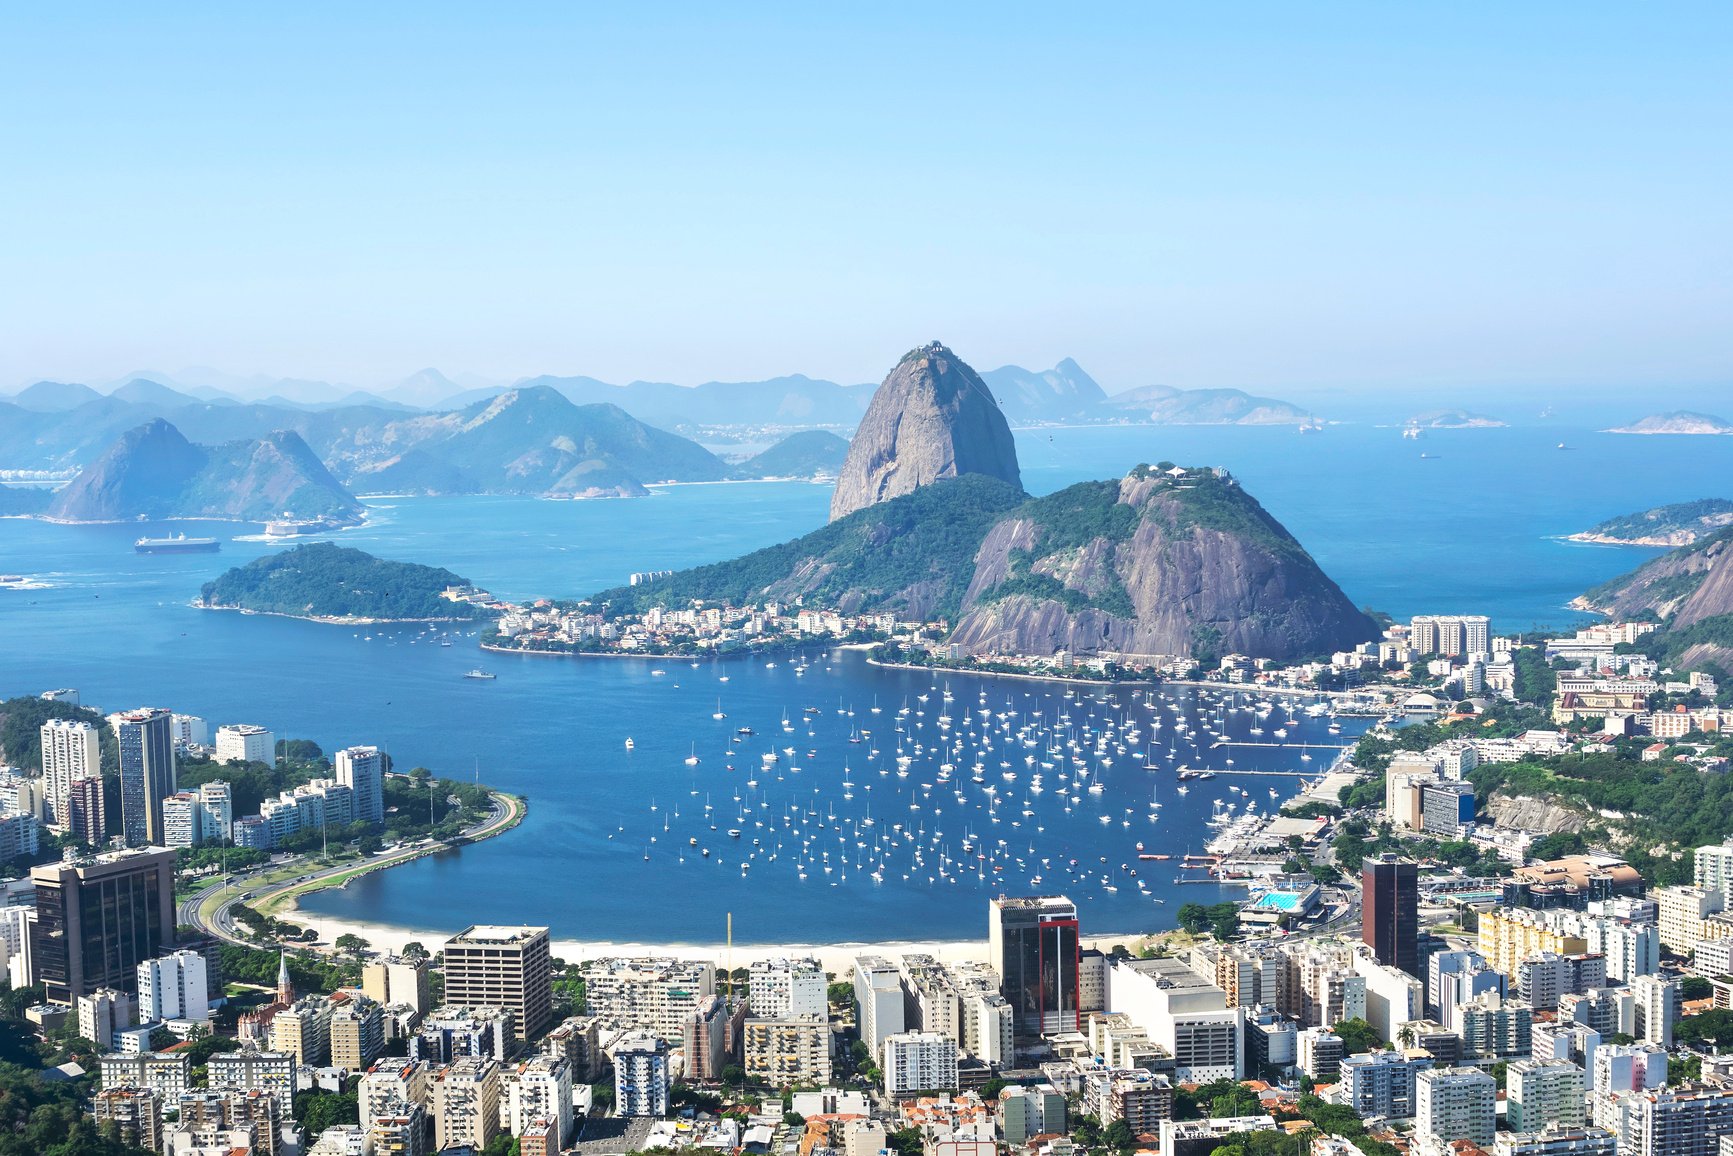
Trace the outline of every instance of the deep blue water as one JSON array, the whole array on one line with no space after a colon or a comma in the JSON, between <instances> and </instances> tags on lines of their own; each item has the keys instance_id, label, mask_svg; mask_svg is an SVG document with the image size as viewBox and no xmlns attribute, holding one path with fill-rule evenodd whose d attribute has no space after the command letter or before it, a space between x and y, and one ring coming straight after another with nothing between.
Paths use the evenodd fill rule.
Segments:
<instances>
[{"instance_id":1,"label":"deep blue water","mask_svg":"<svg viewBox=\"0 0 1733 1156\"><path fill-rule=\"evenodd\" d=\"M1000 890L1065 888L1078 898L1089 926L1113 931L1165 925L1178 902L1215 897L1209 886L1174 887L1171 864L1143 864L1151 899L1118 866L1135 864L1135 842L1171 854L1201 845L1212 803L1241 781L1261 805L1293 780L1219 778L1178 797L1170 772L1144 772L1142 756L1118 756L1067 815L1050 771L1042 795L1028 794L1029 748L1006 749L998 731L979 785L968 780L978 738L957 766L967 803L935 783L939 758L929 753L906 779L878 772L895 753L894 712L911 699L905 742L935 733L940 695L926 676L868 668L853 655L817 660L798 678L791 663L666 664L659 677L643 662L494 656L430 645L413 626L373 632L191 609L198 584L272 546L228 540L221 554L142 558L129 549L138 527L69 527L0 519L0 571L44 578L50 589L0 593L0 694L70 686L106 710L149 702L223 721L253 721L327 747L377 741L402 764L473 775L531 797L530 819L508 837L382 874L308 902L311 911L435 930L488 920L546 921L567 938L718 941L729 909L742 942L979 936L986 898ZM1501 629L1578 621L1565 601L1655 552L1570 545L1554 537L1648 505L1725 493L1733 461L1730 439L1622 437L1553 429L1459 431L1403 442L1394 430L1343 427L1305 438L1288 429L1089 429L1019 432L1026 486L1037 493L1160 459L1225 465L1287 525L1354 600L1402 616L1422 612L1490 612ZM506 596L577 595L622 581L628 572L707 562L787 538L823 522L829 490L807 484L679 486L639 501L562 503L490 498L377 501L372 525L337 537L385 557L442 564ZM981 707L1044 714L1052 731L1064 688L952 677L953 716ZM1298 749L1207 747L1155 760L1316 770L1328 751L1303 764ZM1072 736L1083 723L1150 714L1138 701L1072 704ZM896 822L919 831L924 863L913 865L913 841L875 842ZM1321 720L1301 720L1289 741L1330 742ZM459 677L478 661L501 676L489 684ZM726 770L730 732L753 727ZM807 880L797 879L798 850L810 836ZM1238 734L1254 724L1244 713L1223 716ZM764 768L771 745L797 752ZM1147 819L1154 791L1164 805L1155 824ZM707 792L719 829L701 817ZM988 813L986 784L1004 801ZM855 798L842 798L845 763Z\"/></svg>"}]
</instances>

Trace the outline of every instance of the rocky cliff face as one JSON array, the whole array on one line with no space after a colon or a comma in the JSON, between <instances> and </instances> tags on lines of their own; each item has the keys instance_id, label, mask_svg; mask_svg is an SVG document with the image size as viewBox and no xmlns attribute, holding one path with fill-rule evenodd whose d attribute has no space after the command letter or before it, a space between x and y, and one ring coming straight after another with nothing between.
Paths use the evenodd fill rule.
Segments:
<instances>
[{"instance_id":1,"label":"rocky cliff face","mask_svg":"<svg viewBox=\"0 0 1733 1156\"><path fill-rule=\"evenodd\" d=\"M1576 604L1620 619L1650 612L1667 621L1670 627L1680 627L1733 611L1733 529L1724 529L1654 559L1630 573L1598 586L1576 600Z\"/></svg>"},{"instance_id":2,"label":"rocky cliff face","mask_svg":"<svg viewBox=\"0 0 1733 1156\"><path fill-rule=\"evenodd\" d=\"M1376 637L1376 630L1290 535L1229 477L1207 469L1164 473L1141 468L1117 483L1087 483L1026 504L991 528L975 555L975 570L952 641L973 654L1121 653L1137 655L1195 655L1207 659L1227 652L1283 660L1334 651Z\"/></svg>"},{"instance_id":3,"label":"rocky cliff face","mask_svg":"<svg viewBox=\"0 0 1733 1156\"><path fill-rule=\"evenodd\" d=\"M89 467L53 497L48 516L69 521L107 521L140 518L204 518L262 521L285 516L348 522L360 519L361 507L324 466L298 434L288 431L212 447L192 444L173 425L159 419L125 432Z\"/></svg>"},{"instance_id":4,"label":"rocky cliff face","mask_svg":"<svg viewBox=\"0 0 1733 1156\"><path fill-rule=\"evenodd\" d=\"M879 386L852 441L833 495L830 515L832 522L863 508L907 494L933 481L968 474L983 474L1022 488L1014 441L1005 418L991 392L974 370L936 341L906 355Z\"/></svg>"}]
</instances>

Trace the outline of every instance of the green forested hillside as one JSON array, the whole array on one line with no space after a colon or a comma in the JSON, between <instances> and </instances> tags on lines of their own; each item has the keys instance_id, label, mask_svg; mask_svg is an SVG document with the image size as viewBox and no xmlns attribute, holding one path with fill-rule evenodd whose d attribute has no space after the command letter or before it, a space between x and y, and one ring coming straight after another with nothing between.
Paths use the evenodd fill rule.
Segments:
<instances>
[{"instance_id":1,"label":"green forested hillside","mask_svg":"<svg viewBox=\"0 0 1733 1156\"><path fill-rule=\"evenodd\" d=\"M468 619L485 613L473 605L441 599L440 592L450 586L470 586L469 581L443 568L378 559L362 551L326 543L312 543L263 557L227 572L201 589L201 605L319 618L365 618L379 620Z\"/></svg>"},{"instance_id":2,"label":"green forested hillside","mask_svg":"<svg viewBox=\"0 0 1733 1156\"><path fill-rule=\"evenodd\" d=\"M972 474L932 483L902 497L864 508L795 540L748 554L738 559L687 570L651 584L603 591L590 600L621 612L640 612L655 606L683 607L694 600L723 601L738 605L804 595L810 604L859 610L899 607L912 596L935 614L955 614L973 573L973 556L991 524L1025 499L1019 488L983 475Z\"/></svg>"}]
</instances>

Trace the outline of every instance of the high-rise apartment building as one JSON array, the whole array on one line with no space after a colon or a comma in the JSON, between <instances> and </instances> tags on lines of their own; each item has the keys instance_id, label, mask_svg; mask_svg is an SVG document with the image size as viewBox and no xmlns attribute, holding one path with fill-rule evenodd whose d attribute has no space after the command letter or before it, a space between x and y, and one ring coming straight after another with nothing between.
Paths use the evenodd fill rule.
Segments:
<instances>
[{"instance_id":1,"label":"high-rise apartment building","mask_svg":"<svg viewBox=\"0 0 1733 1156\"><path fill-rule=\"evenodd\" d=\"M72 783L82 779L100 778L100 733L90 722L82 720L52 719L40 728L41 752L47 814L46 821L58 831L70 830Z\"/></svg>"},{"instance_id":2,"label":"high-rise apartment building","mask_svg":"<svg viewBox=\"0 0 1733 1156\"><path fill-rule=\"evenodd\" d=\"M514 1031L519 1038L535 1037L547 1027L552 1017L549 929L545 927L472 926L446 943L444 955L445 997L447 1004L503 1007L513 1013Z\"/></svg>"},{"instance_id":3,"label":"high-rise apartment building","mask_svg":"<svg viewBox=\"0 0 1733 1156\"><path fill-rule=\"evenodd\" d=\"M162 800L177 791L177 771L171 712L160 708L141 708L110 716L109 721L118 739L123 835L130 846L164 845Z\"/></svg>"},{"instance_id":4,"label":"high-rise apartment building","mask_svg":"<svg viewBox=\"0 0 1733 1156\"><path fill-rule=\"evenodd\" d=\"M1417 1114L1417 1075L1432 1067L1430 1059L1419 1055L1409 1056L1394 1052L1381 1051L1348 1056L1340 1062L1338 1077L1344 1086L1342 1102L1361 1116L1379 1115L1395 1119L1411 1119Z\"/></svg>"},{"instance_id":5,"label":"high-rise apartment building","mask_svg":"<svg viewBox=\"0 0 1733 1156\"><path fill-rule=\"evenodd\" d=\"M79 1036L96 1044L98 1048L106 1051L112 1048L115 1030L132 1027L136 1023L135 1002L131 996L115 989L103 988L75 1000Z\"/></svg>"},{"instance_id":6,"label":"high-rise apartment building","mask_svg":"<svg viewBox=\"0 0 1733 1156\"><path fill-rule=\"evenodd\" d=\"M1721 926L1708 918L1726 908L1726 896L1723 892L1699 887L1681 887L1661 888L1652 894L1658 909L1659 938L1662 946L1677 954L1683 955L1691 951L1698 940L1727 937Z\"/></svg>"},{"instance_id":7,"label":"high-rise apartment building","mask_svg":"<svg viewBox=\"0 0 1733 1156\"><path fill-rule=\"evenodd\" d=\"M749 1002L753 1016L769 1019L782 1019L828 1015L827 984L823 970L817 960L809 958L772 958L755 961L749 968Z\"/></svg>"},{"instance_id":8,"label":"high-rise apartment building","mask_svg":"<svg viewBox=\"0 0 1733 1156\"><path fill-rule=\"evenodd\" d=\"M362 974L362 991L369 997L384 1006L399 1005L408 1006L417 1022L432 1010L427 963L425 957L411 958L390 956L371 959L364 963Z\"/></svg>"},{"instance_id":9,"label":"high-rise apartment building","mask_svg":"<svg viewBox=\"0 0 1733 1156\"><path fill-rule=\"evenodd\" d=\"M1565 1059L1539 1060L1530 1059L1509 1063L1507 1070L1507 1122L1510 1129L1518 1132L1542 1130L1550 1124L1579 1127L1586 1123L1586 1094L1584 1069Z\"/></svg>"},{"instance_id":10,"label":"high-rise apartment building","mask_svg":"<svg viewBox=\"0 0 1733 1156\"><path fill-rule=\"evenodd\" d=\"M176 1020L203 1022L210 1018L207 982L207 966L205 957L197 951L183 950L139 963L137 970L138 1009L140 1022Z\"/></svg>"},{"instance_id":11,"label":"high-rise apartment building","mask_svg":"<svg viewBox=\"0 0 1733 1156\"><path fill-rule=\"evenodd\" d=\"M426 1061L386 1059L377 1062L359 1081L357 1095L360 1125L369 1131L377 1118L395 1116L411 1105L427 1104L430 1066Z\"/></svg>"},{"instance_id":12,"label":"high-rise apartment building","mask_svg":"<svg viewBox=\"0 0 1733 1156\"><path fill-rule=\"evenodd\" d=\"M377 825L384 822L383 784L385 771L385 756L376 746L356 746L339 750L333 758L337 782L350 788L353 794L355 820Z\"/></svg>"},{"instance_id":13,"label":"high-rise apartment building","mask_svg":"<svg viewBox=\"0 0 1733 1156\"><path fill-rule=\"evenodd\" d=\"M1415 1076L1415 1124L1416 1132L1442 1140L1465 1140L1484 1148L1494 1140L1497 1085L1493 1076L1477 1068L1456 1067L1421 1070Z\"/></svg>"},{"instance_id":14,"label":"high-rise apartment building","mask_svg":"<svg viewBox=\"0 0 1733 1156\"><path fill-rule=\"evenodd\" d=\"M886 1037L880 1058L886 1094L895 1098L922 1091L956 1090L959 1086L958 1049L955 1039L941 1034L929 1032L906 1032Z\"/></svg>"},{"instance_id":15,"label":"high-rise apartment building","mask_svg":"<svg viewBox=\"0 0 1733 1156\"><path fill-rule=\"evenodd\" d=\"M554 1123L551 1152L557 1154L565 1142L573 1137L572 1073L570 1065L563 1058L544 1054L508 1066L504 1072L502 1091L502 1113L508 1132L515 1136L526 1134L537 1120L548 1120Z\"/></svg>"},{"instance_id":16,"label":"high-rise apartment building","mask_svg":"<svg viewBox=\"0 0 1733 1156\"><path fill-rule=\"evenodd\" d=\"M743 1026L742 1066L750 1079L771 1087L827 1086L831 1078L829 1022L824 1016L810 1016L769 1019L754 1016L746 1019Z\"/></svg>"},{"instance_id":17,"label":"high-rise apartment building","mask_svg":"<svg viewBox=\"0 0 1733 1156\"><path fill-rule=\"evenodd\" d=\"M499 1106L501 1079L500 1063L490 1058L465 1058L433 1074L430 1083L430 1110L434 1123L436 1152L468 1144L478 1151L487 1147L499 1130Z\"/></svg>"},{"instance_id":18,"label":"high-rise apartment building","mask_svg":"<svg viewBox=\"0 0 1733 1156\"><path fill-rule=\"evenodd\" d=\"M888 960L877 956L861 956L856 959L854 979L857 1019L861 1040L875 1057L881 1054L883 1042L887 1036L903 1032L905 1025L904 1001L899 969Z\"/></svg>"},{"instance_id":19,"label":"high-rise apartment building","mask_svg":"<svg viewBox=\"0 0 1733 1156\"><path fill-rule=\"evenodd\" d=\"M669 1071L669 1044L650 1032L641 1032L618 1041L614 1049L615 1085L615 1115L623 1117L662 1117L668 1114L671 1081Z\"/></svg>"},{"instance_id":20,"label":"high-rise apartment building","mask_svg":"<svg viewBox=\"0 0 1733 1156\"><path fill-rule=\"evenodd\" d=\"M168 796L162 800L163 830L163 845L172 848L188 848L197 846L203 842L203 815L197 792L183 791Z\"/></svg>"},{"instance_id":21,"label":"high-rise apartment building","mask_svg":"<svg viewBox=\"0 0 1733 1156\"><path fill-rule=\"evenodd\" d=\"M265 1051L250 1043L243 1043L240 1050L212 1055L207 1064L208 1085L212 1091L259 1092L272 1096L277 1102L280 1119L289 1119L293 1114L296 1085L296 1062L293 1056L279 1052Z\"/></svg>"},{"instance_id":22,"label":"high-rise apartment building","mask_svg":"<svg viewBox=\"0 0 1733 1156\"><path fill-rule=\"evenodd\" d=\"M101 845L109 833L103 784L100 777L74 779L69 787L68 820L67 830L75 842L94 847Z\"/></svg>"},{"instance_id":23,"label":"high-rise apartment building","mask_svg":"<svg viewBox=\"0 0 1733 1156\"><path fill-rule=\"evenodd\" d=\"M1670 1048L1673 1043L1674 1028L1680 1015L1681 995L1678 981L1654 975L1643 975L1633 979L1628 986L1634 1001L1636 1036L1644 1042Z\"/></svg>"},{"instance_id":24,"label":"high-rise apartment building","mask_svg":"<svg viewBox=\"0 0 1733 1156\"><path fill-rule=\"evenodd\" d=\"M346 993L335 999L328 1023L331 1066L356 1073L365 1072L384 1049L384 1016L380 1003L365 996Z\"/></svg>"},{"instance_id":25,"label":"high-rise apartment building","mask_svg":"<svg viewBox=\"0 0 1733 1156\"><path fill-rule=\"evenodd\" d=\"M1073 1032L1081 1029L1079 927L1075 903L1062 896L1040 897L1001 897L989 901L989 961L1001 977L1003 996L1011 1005L1016 1033L1027 1036L1056 1032Z\"/></svg>"},{"instance_id":26,"label":"high-rise apartment building","mask_svg":"<svg viewBox=\"0 0 1733 1156\"><path fill-rule=\"evenodd\" d=\"M229 782L220 780L212 780L201 784L197 791L200 809L203 842L222 844L230 841L233 816L232 794Z\"/></svg>"},{"instance_id":27,"label":"high-rise apartment building","mask_svg":"<svg viewBox=\"0 0 1733 1156\"><path fill-rule=\"evenodd\" d=\"M1490 653L1490 622L1488 616L1472 615L1416 615L1410 621L1410 646L1419 654L1436 654L1452 657Z\"/></svg>"},{"instance_id":28,"label":"high-rise apartment building","mask_svg":"<svg viewBox=\"0 0 1733 1156\"><path fill-rule=\"evenodd\" d=\"M174 875L175 853L163 847L104 854L87 861L63 861L33 868L30 875L36 889L38 917L31 938L32 962L49 1002L70 1006L76 998L100 987L135 989L138 963L157 957L173 944L175 928Z\"/></svg>"},{"instance_id":29,"label":"high-rise apartment building","mask_svg":"<svg viewBox=\"0 0 1733 1156\"><path fill-rule=\"evenodd\" d=\"M1418 881L1417 864L1387 854L1375 859L1367 859L1363 866L1362 911L1364 942L1372 948L1378 963L1398 968L1411 975L1418 975Z\"/></svg>"}]
</instances>

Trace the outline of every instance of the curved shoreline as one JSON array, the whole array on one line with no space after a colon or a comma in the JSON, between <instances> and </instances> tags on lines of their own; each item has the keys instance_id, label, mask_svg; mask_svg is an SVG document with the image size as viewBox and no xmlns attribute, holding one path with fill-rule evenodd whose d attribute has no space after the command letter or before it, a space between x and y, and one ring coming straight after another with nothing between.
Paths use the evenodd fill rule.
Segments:
<instances>
[{"instance_id":1,"label":"curved shoreline","mask_svg":"<svg viewBox=\"0 0 1733 1156\"><path fill-rule=\"evenodd\" d=\"M195 608L205 610L234 612L246 615L269 616L328 625L350 626L359 625L421 624L436 623L478 623L482 619L461 617L397 618L381 618L346 616L326 616L295 614L286 612L260 610L232 605L213 605L195 601L190 604Z\"/></svg>"},{"instance_id":2,"label":"curved shoreline","mask_svg":"<svg viewBox=\"0 0 1733 1156\"><path fill-rule=\"evenodd\" d=\"M256 897L254 908L267 917L289 920L301 915L298 903L302 897L322 891L343 888L354 879L423 859L429 856L494 838L518 827L527 816L528 803L525 797L490 789L489 794L499 811L487 820L449 840L418 844L390 855L338 865L303 882L286 881ZM194 902L188 922L208 934L225 941L254 946L251 941L239 938L224 930L228 909L243 900L243 883L230 883L207 895L202 893Z\"/></svg>"}]
</instances>

